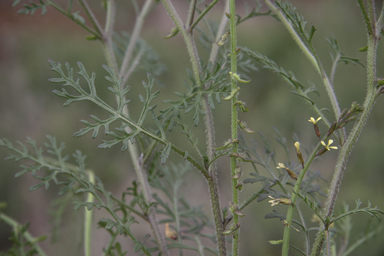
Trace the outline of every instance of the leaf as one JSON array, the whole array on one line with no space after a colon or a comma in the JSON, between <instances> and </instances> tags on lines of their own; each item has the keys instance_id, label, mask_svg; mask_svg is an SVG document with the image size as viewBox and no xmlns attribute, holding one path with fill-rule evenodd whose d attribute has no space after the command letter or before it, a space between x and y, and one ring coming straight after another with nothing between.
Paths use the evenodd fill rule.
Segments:
<instances>
[{"instance_id":1,"label":"leaf","mask_svg":"<svg viewBox=\"0 0 384 256\"><path fill-rule=\"evenodd\" d=\"M312 202L309 198L305 196L300 193L296 193L297 196L302 199L305 204L317 215L324 225L325 223L325 221L322 215L321 208L320 210L317 204L317 203Z\"/></svg>"},{"instance_id":2,"label":"leaf","mask_svg":"<svg viewBox=\"0 0 384 256\"><path fill-rule=\"evenodd\" d=\"M384 214L384 211L377 208L377 206L373 208L372 209L371 204L368 200L368 206L364 208L360 208L360 207L362 203L360 200L356 200L356 208L350 211L348 211L337 216L332 218L331 221L331 223L335 222L342 218L352 214L363 213L365 213L373 217L376 217L379 221L382 218L379 216Z\"/></svg>"},{"instance_id":3,"label":"leaf","mask_svg":"<svg viewBox=\"0 0 384 256\"><path fill-rule=\"evenodd\" d=\"M161 164L165 164L166 161L169 155L171 150L171 146L173 146L169 143L168 143L161 152L161 157L160 155L161 160Z\"/></svg>"},{"instance_id":4,"label":"leaf","mask_svg":"<svg viewBox=\"0 0 384 256\"><path fill-rule=\"evenodd\" d=\"M104 127L105 133L108 134L109 132L109 125L116 121L118 119L114 116L112 116L104 120L102 120L93 115L89 116L94 120L97 122L93 124L85 120L82 120L80 121L88 127L84 128L83 128L79 131L73 134L74 137L79 137L84 135L91 131L93 131L92 136L92 138L96 138L101 127Z\"/></svg>"},{"instance_id":5,"label":"leaf","mask_svg":"<svg viewBox=\"0 0 384 256\"><path fill-rule=\"evenodd\" d=\"M31 0L29 4L30 5L26 4L23 5L24 9L19 10L18 13L21 14L29 14L33 15L36 10L41 9L42 9L41 15L44 16L46 13L46 7L50 5L50 3L46 2L45 2L42 0L38 0L39 3L36 3L32 1ZM17 5L19 2L19 0L15 0L17 1L14 1L13 6Z\"/></svg>"},{"instance_id":6,"label":"leaf","mask_svg":"<svg viewBox=\"0 0 384 256\"><path fill-rule=\"evenodd\" d=\"M71 14L74 19L79 21L80 23L85 24L85 20L80 14L79 15L80 11L76 12L75 12Z\"/></svg>"},{"instance_id":7,"label":"leaf","mask_svg":"<svg viewBox=\"0 0 384 256\"><path fill-rule=\"evenodd\" d=\"M268 213L265 217L265 219L275 218L279 218L281 222L282 221L286 219L286 215L275 210L273 210L273 213Z\"/></svg>"}]
</instances>

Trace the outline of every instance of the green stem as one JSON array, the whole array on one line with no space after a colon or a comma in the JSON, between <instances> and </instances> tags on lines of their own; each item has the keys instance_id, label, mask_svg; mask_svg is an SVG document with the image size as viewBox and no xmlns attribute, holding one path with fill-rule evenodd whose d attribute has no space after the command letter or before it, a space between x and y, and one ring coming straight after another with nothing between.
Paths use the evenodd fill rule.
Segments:
<instances>
[{"instance_id":1,"label":"green stem","mask_svg":"<svg viewBox=\"0 0 384 256\"><path fill-rule=\"evenodd\" d=\"M190 30L193 30L194 28L199 22L208 12L219 0L215 0L210 3L212 4L209 4L206 8L198 17L192 25L190 26Z\"/></svg>"},{"instance_id":2,"label":"green stem","mask_svg":"<svg viewBox=\"0 0 384 256\"><path fill-rule=\"evenodd\" d=\"M225 7L217 33L215 40L212 44L211 52L210 54L209 61L213 64L216 62L217 56L219 49L219 45L215 42L218 42L223 34L228 21L228 19L225 13L229 11L229 0L226 0L224 4L225 4ZM212 65L212 69L214 66L215 65Z\"/></svg>"},{"instance_id":3,"label":"green stem","mask_svg":"<svg viewBox=\"0 0 384 256\"><path fill-rule=\"evenodd\" d=\"M59 6L53 2L52 1L48 1L51 6L58 11L76 23L81 27L93 35L97 38L100 39L102 38L101 33L98 32L93 30L74 17L72 14L67 12Z\"/></svg>"},{"instance_id":4,"label":"green stem","mask_svg":"<svg viewBox=\"0 0 384 256\"><path fill-rule=\"evenodd\" d=\"M286 222L289 224L284 227L283 242L282 252L282 256L288 256L289 250L290 233L290 229L289 227L292 223L293 216L294 206L298 197L297 195L299 192L300 187L304 177L309 168L309 167L315 158L317 153L320 149L321 147L321 143L319 142L308 158L305 163L305 166L300 173L293 189L293 194L292 192L291 199L292 205L288 206L288 209L286 217Z\"/></svg>"},{"instance_id":5,"label":"green stem","mask_svg":"<svg viewBox=\"0 0 384 256\"><path fill-rule=\"evenodd\" d=\"M190 34L192 31L191 29L190 31L190 26L191 26L193 21L196 8L197 0L191 0L190 3L190 7L189 7L187 19L185 25L186 23L186 29Z\"/></svg>"},{"instance_id":6,"label":"green stem","mask_svg":"<svg viewBox=\"0 0 384 256\"><path fill-rule=\"evenodd\" d=\"M117 70L117 64L114 52L112 37L113 30L116 12L116 4L115 0L109 0L107 6L107 12L105 28L104 32L102 32L105 51L105 55L107 59L107 63L109 63L114 70Z\"/></svg>"},{"instance_id":7,"label":"green stem","mask_svg":"<svg viewBox=\"0 0 384 256\"><path fill-rule=\"evenodd\" d=\"M231 70L232 74L237 74L237 55L236 51L237 47L237 37L236 24L237 20L236 11L236 5L235 0L229 0L230 24L230 28L231 50ZM237 140L238 138L238 112L236 104L234 103L238 101L238 95L236 94L231 100L231 137L232 141ZM239 256L239 243L240 227L233 233L232 248L232 256ZM232 201L234 205L239 205L239 191L237 188L237 180L232 179ZM237 161L236 157L231 157L230 161L231 169L231 177L235 175L235 171L237 167ZM231 91L237 90L237 81L231 77ZM234 225L239 225L239 216L235 214L233 216L233 221ZM235 143L232 149L232 153L238 153L238 145L239 144Z\"/></svg>"},{"instance_id":8,"label":"green stem","mask_svg":"<svg viewBox=\"0 0 384 256\"><path fill-rule=\"evenodd\" d=\"M92 215L93 211L91 209L90 211L85 207L84 211L85 211L85 218L84 225L85 223L84 230L85 228L84 235L84 246L85 256L91 256L91 243L92 223ZM95 177L93 172L92 171L88 171L89 182L94 184L95 180ZM88 193L87 200L87 202L93 202L94 198L94 196L90 193Z\"/></svg>"},{"instance_id":9,"label":"green stem","mask_svg":"<svg viewBox=\"0 0 384 256\"><path fill-rule=\"evenodd\" d=\"M181 33L187 48L188 54L190 58L190 63L191 61L194 76L198 85L201 86L200 71L199 67L200 63L198 58L194 49L193 42L190 35L186 30L182 21L175 9L171 1L169 0L162 0L162 2L168 13L171 18L178 29Z\"/></svg>"},{"instance_id":10,"label":"green stem","mask_svg":"<svg viewBox=\"0 0 384 256\"><path fill-rule=\"evenodd\" d=\"M357 1L360 8L366 25L368 32L369 35L372 35L373 33L372 26L372 22L369 17L366 10L365 6L363 2L363 0L359 0Z\"/></svg>"},{"instance_id":11,"label":"green stem","mask_svg":"<svg viewBox=\"0 0 384 256\"><path fill-rule=\"evenodd\" d=\"M87 0L78 0L78 1L80 5L83 9L87 16L89 20L98 33L100 34L102 33L102 29L100 25L92 11L89 7L87 2L85 1ZM114 0L109 0L109 2L112 1L114 2Z\"/></svg>"},{"instance_id":12,"label":"green stem","mask_svg":"<svg viewBox=\"0 0 384 256\"><path fill-rule=\"evenodd\" d=\"M127 72L129 65L130 60L131 62L133 52L136 46L136 44L139 38L145 19L149 12L151 8L150 8L153 3L153 0L146 0L139 14L136 19L133 31L130 38L130 41L125 52L125 54L120 68L119 77L121 79L123 79L123 85L127 82L129 74L131 73Z\"/></svg>"}]
</instances>

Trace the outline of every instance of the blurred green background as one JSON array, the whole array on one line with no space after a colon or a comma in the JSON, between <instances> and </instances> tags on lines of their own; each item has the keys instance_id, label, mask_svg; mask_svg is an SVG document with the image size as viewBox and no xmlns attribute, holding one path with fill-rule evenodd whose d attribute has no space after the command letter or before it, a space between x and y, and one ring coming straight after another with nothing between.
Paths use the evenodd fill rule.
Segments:
<instances>
[{"instance_id":1,"label":"blurred green background","mask_svg":"<svg viewBox=\"0 0 384 256\"><path fill-rule=\"evenodd\" d=\"M51 8L43 18L38 11L35 15L16 15L20 5L12 9L10 1L0 1L0 138L24 141L29 136L43 146L47 133L66 143L68 155L78 149L87 155L87 167L92 168L113 193L121 193L135 178L127 152L121 152L119 146L106 150L96 149L103 136L92 140L90 134L77 139L71 135L83 127L79 120L87 119L90 114L104 117L99 108L86 102L78 103L63 109L64 100L51 93L59 87L47 81L56 75L49 70L48 59L75 66L77 61L81 61L89 72L96 71L98 91L102 97L112 100L103 77L107 74L100 65L106 64L100 43L84 39L88 34ZM240 98L248 104L249 112L240 114L240 119L247 121L249 127L268 136L274 147L278 148L273 127L277 127L293 150L294 136L298 137L304 150L310 150L317 139L313 132L313 127L307 120L315 114L302 99L290 93L291 88L281 79L269 71L261 69L251 74L252 83L242 86ZM384 210L384 136L383 99L379 98L367 124L350 158L338 198L336 211L340 211L344 202L355 208L355 199L360 199L365 205L368 201ZM316 49L327 73L331 68L330 48L325 38L336 37L343 53L349 56L359 58L365 63L365 54L356 50L366 45L366 30L356 1L297 1L292 2L308 22L307 27L313 24L317 29L314 38ZM278 65L292 71L303 84L315 83L322 97L313 96L319 107L326 108L330 106L318 75L281 24L271 17L258 17L247 21L238 27L238 44L260 52L275 60ZM58 189L52 186L48 192L42 188L31 193L27 189L38 182L28 175L14 179L14 174L20 170L17 163L3 160L9 153L0 147L0 201L6 201L8 205L4 211L22 223L30 222L30 232L36 236L50 233L50 213L51 201L57 197ZM144 24L143 37L160 54L160 58L167 68L167 72L161 75L156 89L161 91L156 111L165 108L164 99L175 98L174 91L184 92L184 81L188 80L186 70L190 65L181 36L167 40L163 39L173 26L162 5L158 5ZM268 244L267 240L277 240L282 237L283 227L277 219L265 220L264 216L271 211L270 205L265 201L253 204L244 210L246 216L242 219L241 242L241 255L279 255L281 247ZM363 104L365 94L366 70L360 66L340 64L335 77L335 89L341 108L349 108L353 100ZM60 241L51 244L49 240L41 244L49 255L82 255L81 236L82 210L75 212L70 204L65 213ZM202 205L207 215L211 217L207 186L200 174L192 170L184 186L185 197L194 205ZM223 102L214 110L217 144L221 145L230 135L229 103ZM134 24L135 15L131 4L120 1L116 23L116 31L131 31ZM231 199L228 158L218 162L222 206L226 206ZM135 95L144 93L141 84L141 80L147 80L145 72L138 72L130 80L132 99L130 111L134 117L140 113L141 105ZM313 169L321 172L329 182L338 153L333 152L325 155L314 163ZM384 255L384 245L379 235L350 255ZM367 222L377 226L377 221L365 215L353 216L352 243L366 231ZM93 255L99 255L107 240L107 232L94 228ZM0 251L7 248L10 228L0 222ZM384 48L381 44L378 50L378 76L384 76ZM218 23L223 9L222 1L213 8L210 18ZM247 185L240 195L243 200L254 191L259 189L259 185ZM201 123L194 131L195 137L200 137L200 147L204 148L204 131ZM305 243L303 234L293 232L293 243L300 247ZM188 1L174 1L181 15L186 14ZM101 21L105 20L99 0L92 4ZM169 135L173 141L184 141L184 137L178 129ZM245 15L245 1L237 1L239 15ZM125 248L132 254L133 243L122 238ZM135 225L135 231L144 234L149 231L148 227ZM255 133L246 137L262 144L261 136ZM206 60L208 53L199 46L201 57ZM245 165L244 179L249 176L250 169ZM277 149L277 159L285 157L282 151ZM310 224L311 214L302 206ZM96 212L96 219L106 215L102 212ZM276 206L277 211L285 212L284 207ZM256 1L248 1L249 6L256 6ZM383 1L376 1L379 10ZM334 120L333 113L328 114L329 119ZM171 159L179 162L178 156ZM324 182L320 184L326 187L328 183ZM320 126L324 133L326 127Z\"/></svg>"}]
</instances>

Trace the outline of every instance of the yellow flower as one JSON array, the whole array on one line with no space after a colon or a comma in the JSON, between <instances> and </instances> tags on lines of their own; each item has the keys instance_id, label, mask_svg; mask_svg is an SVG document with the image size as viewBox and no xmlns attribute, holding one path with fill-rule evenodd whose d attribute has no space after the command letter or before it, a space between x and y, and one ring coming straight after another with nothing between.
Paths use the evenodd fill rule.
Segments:
<instances>
[{"instance_id":1,"label":"yellow flower","mask_svg":"<svg viewBox=\"0 0 384 256\"><path fill-rule=\"evenodd\" d=\"M169 224L168 221L165 225L165 235L168 239L169 238L173 240L177 240L178 235L177 232L173 231L169 228Z\"/></svg>"},{"instance_id":2,"label":"yellow flower","mask_svg":"<svg viewBox=\"0 0 384 256\"><path fill-rule=\"evenodd\" d=\"M297 155L298 158L300 163L301 163L301 164L304 169L304 160L302 154L300 150L300 144L299 142L295 142L294 145L296 147Z\"/></svg>"},{"instance_id":3,"label":"yellow flower","mask_svg":"<svg viewBox=\"0 0 384 256\"><path fill-rule=\"evenodd\" d=\"M271 196L267 196L273 200L267 201L272 204L270 205L273 206L280 204L287 205L291 205L292 203L290 199L282 198L283 199L279 198L274 198Z\"/></svg>"},{"instance_id":4,"label":"yellow flower","mask_svg":"<svg viewBox=\"0 0 384 256\"><path fill-rule=\"evenodd\" d=\"M312 117L310 117L310 120L307 120L315 125L316 125L319 120L321 120L321 117L320 117L317 119L316 120Z\"/></svg>"},{"instance_id":5,"label":"yellow flower","mask_svg":"<svg viewBox=\"0 0 384 256\"><path fill-rule=\"evenodd\" d=\"M331 138L328 142L327 146L324 141L321 141L321 143L327 150L334 149L338 149L337 146L330 146L333 142L333 141Z\"/></svg>"},{"instance_id":6,"label":"yellow flower","mask_svg":"<svg viewBox=\"0 0 384 256\"><path fill-rule=\"evenodd\" d=\"M297 179L297 175L291 170L282 163L278 163L278 166L275 168L280 169L285 169L292 179L298 180Z\"/></svg>"}]
</instances>

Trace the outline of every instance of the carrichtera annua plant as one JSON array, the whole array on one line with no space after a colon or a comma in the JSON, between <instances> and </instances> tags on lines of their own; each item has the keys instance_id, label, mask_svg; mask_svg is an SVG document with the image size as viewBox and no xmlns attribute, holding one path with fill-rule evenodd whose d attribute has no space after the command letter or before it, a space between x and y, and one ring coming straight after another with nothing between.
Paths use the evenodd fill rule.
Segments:
<instances>
[{"instance_id":1,"label":"carrichtera annua plant","mask_svg":"<svg viewBox=\"0 0 384 256\"><path fill-rule=\"evenodd\" d=\"M71 156L64 153L65 145L49 135L43 149L31 138L24 143L1 139L0 144L12 153L6 158L24 162L15 177L27 174L39 181L30 190L55 185L59 187L59 195L73 201L75 210L84 207L83 255L90 256L93 242L92 221L95 211L103 209L109 216L98 220L98 226L106 230L110 237L103 250L94 255L220 255L266 255L257 251L241 251L244 234L240 232L252 217L244 218L248 205L267 199L272 206L281 205L279 209L267 214L265 218L279 218L283 228L276 231L276 240L269 241L271 247L281 246L281 255L320 255L347 256L361 244L381 231L382 225L369 231L355 243L350 243L351 215L365 213L380 220L383 211L369 204L364 208L358 199L353 211L346 206L341 212L335 211L336 199L341 186L348 159L378 98L384 91L384 79L377 76L376 65L378 45L384 30L384 6L376 6L373 0L356 0L366 29L367 45L358 50L366 53L366 63L345 55L334 38L328 39L332 52L331 72L327 73L314 46L315 25L308 28L304 19L289 2L266 0L252 8L238 0L186 1L189 5L186 17L181 17L172 0L132 0L136 18L132 31L121 32L115 31L115 23L119 22L118 9L121 1L111 0L92 1L80 0L35 0L24 4L19 13L32 14L38 10L60 13L83 28L87 39L100 41L105 56L104 75L92 73L79 61L75 66L55 60L48 60L53 76L49 80L54 88L53 93L64 99L64 105L94 104L100 108L100 114L92 114L88 120L81 120L85 127L73 134L78 137L91 133L93 139L105 135L99 147L105 150L120 144L121 151L127 152L127 165L132 164L136 175L135 181L120 195L115 195L106 189L102 179L94 174L101 172L86 168L85 155L77 149ZM297 141L290 143L276 130L277 140L286 154L286 161L278 156L266 136L261 133L265 156L260 154L253 139L254 127L250 127L239 117L256 118L241 97L252 84L257 65L281 77L314 113L312 117L300 117L316 136L317 144L311 147ZM256 24L259 16L280 22L307 59L325 90L332 114L326 113L312 96L318 92L313 84L307 86L271 59L245 43L238 40L237 33L244 21L252 19ZM188 80L185 87L177 88L176 96L158 103L160 92L155 89L163 72L168 72L160 62L161 58L141 35L147 18L158 8L164 9L175 24L169 35L159 40L171 40L175 37L182 37L190 62L187 68ZM336 68L341 63L349 63L366 67L366 95L363 103L350 102L348 108L342 109L334 89ZM45 237L34 237L28 230L28 224L22 224L3 212L7 204L1 203L0 220L14 228L10 238L11 244L5 255L47 255L39 244ZM194 206L182 196L182 186L188 171L199 172L206 185L205 198L210 204L211 212L204 212L198 205ZM322 190L317 183L321 176L312 163L326 154L337 155L331 182ZM230 136L225 142L216 140L214 116L221 108L230 120L230 126L219 129L227 129ZM218 161L229 165L219 171L231 173L225 193L232 192L231 202L224 202L219 188ZM132 77L141 75L135 71L144 68L147 74L142 83L145 93L144 97L130 92ZM196 129L205 128L205 138L196 138L188 126L191 116ZM114 101L110 102L97 92L105 85L114 96ZM133 225L148 226L151 233L144 236L133 231ZM188 144L179 143L172 132L181 130ZM209 20L213 10L222 13L218 25ZM309 228L308 216L316 218L319 224ZM140 111L129 102L137 97L141 103ZM96 15L95 8L100 8L100 1L106 16ZM242 197L242 191L246 187L253 191L250 196ZM291 236L300 236L301 242L295 245ZM237 9L245 7L245 15L240 15ZM209 52L208 56L200 54L202 48ZM13 0L14 6L20 6L20 0ZM179 158L168 157L175 153ZM256 190L254 183L261 186ZM247 237L244 241L255 239Z\"/></svg>"}]
</instances>

